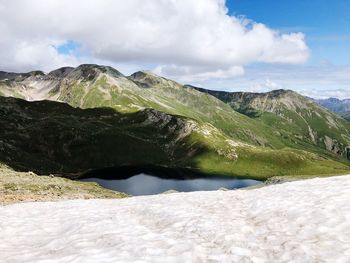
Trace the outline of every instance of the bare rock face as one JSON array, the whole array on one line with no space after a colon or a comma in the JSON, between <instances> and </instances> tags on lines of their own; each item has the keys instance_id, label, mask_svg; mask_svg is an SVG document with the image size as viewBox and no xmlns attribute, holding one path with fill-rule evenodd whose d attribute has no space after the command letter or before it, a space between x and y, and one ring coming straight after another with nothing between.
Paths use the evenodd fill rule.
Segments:
<instances>
[{"instance_id":1,"label":"bare rock face","mask_svg":"<svg viewBox=\"0 0 350 263\"><path fill-rule=\"evenodd\" d=\"M334 153L338 155L341 155L348 160L350 160L350 146L345 146L337 141L337 140L331 138L327 136L325 136L324 139L324 143L327 150Z\"/></svg>"},{"instance_id":2,"label":"bare rock face","mask_svg":"<svg viewBox=\"0 0 350 263\"><path fill-rule=\"evenodd\" d=\"M350 160L350 146L347 146L345 149L346 158L349 160Z\"/></svg>"},{"instance_id":3,"label":"bare rock face","mask_svg":"<svg viewBox=\"0 0 350 263\"><path fill-rule=\"evenodd\" d=\"M330 136L325 136L324 141L325 146L327 150L337 154L342 154L342 151L340 146L337 141L338 140L335 140L329 137Z\"/></svg>"}]
</instances>

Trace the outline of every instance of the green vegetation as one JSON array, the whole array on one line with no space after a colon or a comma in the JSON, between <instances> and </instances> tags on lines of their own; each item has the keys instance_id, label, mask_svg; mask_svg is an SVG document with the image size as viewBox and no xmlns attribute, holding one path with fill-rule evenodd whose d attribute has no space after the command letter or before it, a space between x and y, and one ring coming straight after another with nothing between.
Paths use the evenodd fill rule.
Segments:
<instances>
[{"instance_id":1,"label":"green vegetation","mask_svg":"<svg viewBox=\"0 0 350 263\"><path fill-rule=\"evenodd\" d=\"M292 91L284 90L279 90L266 93L247 93L239 92L233 93L213 91L198 89L199 91L213 95L229 105L234 109L249 116L273 129L274 132L279 134L285 146L292 148L304 150L333 158L332 153L345 158L348 156L348 147L350 144L350 124L340 117L333 113L321 107L314 102ZM249 109L247 112L239 109ZM255 111L258 114L251 114ZM348 163L344 159L343 163Z\"/></svg>"},{"instance_id":2,"label":"green vegetation","mask_svg":"<svg viewBox=\"0 0 350 263\"><path fill-rule=\"evenodd\" d=\"M48 101L34 102L28 102L20 99L0 97L0 125L4 128L0 130L0 162L16 169L25 171L30 170L40 174L47 174L52 173L74 178L85 171L107 167L153 165L172 168L184 168L207 174L217 174L230 176L249 177L262 179L277 175L297 175L340 174L347 172L348 166L339 162L321 158L315 155L295 149L272 150L268 148L253 146L232 140L224 133L210 124L200 123L194 120L149 109L133 113L120 113L110 108L82 109L72 107L66 104Z\"/></svg>"},{"instance_id":3,"label":"green vegetation","mask_svg":"<svg viewBox=\"0 0 350 263\"><path fill-rule=\"evenodd\" d=\"M270 177L277 176L295 176L326 175L345 174L349 173L349 166L332 160L323 159L318 156L309 153L291 149L275 150L260 148L251 149L247 148L240 148L236 150L239 158L233 163L216 156L211 155L201 156L199 162L199 166L208 173L214 174L218 174L216 167L220 167L220 174L246 178L260 179L263 180Z\"/></svg>"},{"instance_id":4,"label":"green vegetation","mask_svg":"<svg viewBox=\"0 0 350 263\"><path fill-rule=\"evenodd\" d=\"M203 173L245 177L264 178L283 175L299 175L341 174L349 172L349 166L347 146L350 145L350 124L307 99L291 91L275 91L267 94L214 92L183 85L147 72L138 72L128 77L109 67L93 65L82 65L77 68L68 70L56 70L54 74L40 75L42 86L46 87L46 93L41 94L44 98L68 103L58 103L46 101L31 103L10 98L0 98L0 124L3 128L0 132L0 161L18 170L32 170L41 174L53 173L73 177L88 170L116 166L128 166L151 165L174 168L184 168ZM1 92L17 97L36 97L35 88L20 89L24 85L36 85L37 82L23 81L23 77L17 77L8 84L0 86Z\"/></svg>"}]
</instances>

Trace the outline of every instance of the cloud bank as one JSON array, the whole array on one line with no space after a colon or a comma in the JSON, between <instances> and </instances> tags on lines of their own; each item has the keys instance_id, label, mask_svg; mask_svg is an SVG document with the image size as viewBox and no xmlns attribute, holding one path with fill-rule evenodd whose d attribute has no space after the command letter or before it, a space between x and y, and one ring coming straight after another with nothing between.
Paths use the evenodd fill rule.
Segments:
<instances>
[{"instance_id":1,"label":"cloud bank","mask_svg":"<svg viewBox=\"0 0 350 263\"><path fill-rule=\"evenodd\" d=\"M234 79L214 79L203 82L197 82L192 84L199 86L215 90L257 92L265 92L278 89L290 89L298 92L306 96L323 99L324 98L335 97L341 99L350 99L350 65L336 65L329 63L330 64L316 65L312 66L308 65L253 65L245 67L245 74Z\"/></svg>"},{"instance_id":2,"label":"cloud bank","mask_svg":"<svg viewBox=\"0 0 350 263\"><path fill-rule=\"evenodd\" d=\"M253 63L296 64L305 62L310 54L302 33L282 34L260 23L256 23L245 18L229 16L224 0L130 0L126 1L104 0L0 0L0 69L4 70L23 71L37 69L47 70L66 65L75 65L83 62L100 61L113 64L121 63L142 64L151 64L159 74L185 80L202 80L215 78L219 79L242 75L246 65ZM79 44L79 51L61 53L57 50L57 46L63 45L69 41L73 41Z\"/></svg>"}]
</instances>

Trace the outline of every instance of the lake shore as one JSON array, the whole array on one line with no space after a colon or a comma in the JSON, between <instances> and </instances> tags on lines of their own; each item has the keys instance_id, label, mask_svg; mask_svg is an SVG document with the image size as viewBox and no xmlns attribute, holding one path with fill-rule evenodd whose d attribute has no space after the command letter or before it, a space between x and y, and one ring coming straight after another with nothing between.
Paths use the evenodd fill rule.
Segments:
<instances>
[{"instance_id":1,"label":"lake shore","mask_svg":"<svg viewBox=\"0 0 350 263\"><path fill-rule=\"evenodd\" d=\"M32 172L17 172L6 167L0 167L0 205L6 205L23 202L53 201L77 199L105 198L120 198L127 197L127 194L112 191L102 187L95 183L84 183L60 177L52 176L39 176Z\"/></svg>"}]
</instances>

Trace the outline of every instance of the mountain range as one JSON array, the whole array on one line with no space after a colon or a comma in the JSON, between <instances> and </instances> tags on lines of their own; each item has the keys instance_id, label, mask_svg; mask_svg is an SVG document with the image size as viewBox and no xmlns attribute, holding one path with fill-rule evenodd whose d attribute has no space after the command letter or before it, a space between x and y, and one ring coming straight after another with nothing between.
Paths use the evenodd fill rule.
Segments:
<instances>
[{"instance_id":1,"label":"mountain range","mask_svg":"<svg viewBox=\"0 0 350 263\"><path fill-rule=\"evenodd\" d=\"M18 170L32 170L40 174L53 173L74 177L90 170L126 166L133 167L149 165L174 169L185 169L206 174L216 174L242 177L265 178L277 175L304 175L341 174L349 171L350 157L350 123L315 102L292 91L279 90L266 93L218 92L181 84L146 71L137 72L126 77L113 67L85 64L75 68L67 67L58 69L46 74L41 71L21 73L0 72L0 121L3 128L0 132L0 161Z\"/></svg>"},{"instance_id":2,"label":"mountain range","mask_svg":"<svg viewBox=\"0 0 350 263\"><path fill-rule=\"evenodd\" d=\"M332 111L332 112L339 113L349 112L350 110L350 99L347 99L341 100L337 98L330 98L326 99L318 99L313 100L315 101L320 105Z\"/></svg>"},{"instance_id":3,"label":"mountain range","mask_svg":"<svg viewBox=\"0 0 350 263\"><path fill-rule=\"evenodd\" d=\"M281 136L290 139L298 145L302 145L306 142L312 145L323 148L324 146L327 150L340 154L345 150L348 144L349 136L349 123L339 116L320 106L313 101L291 90L276 90L265 93L230 92L214 91L197 88L196 89L216 97L229 105L235 110L252 118L257 119L280 133ZM310 148L309 144L306 148Z\"/></svg>"},{"instance_id":4,"label":"mountain range","mask_svg":"<svg viewBox=\"0 0 350 263\"><path fill-rule=\"evenodd\" d=\"M337 98L328 98L330 99L325 99L313 100L316 102L320 105L330 110L331 111L336 113L349 121L350 121L350 99L347 99L341 100Z\"/></svg>"}]
</instances>

